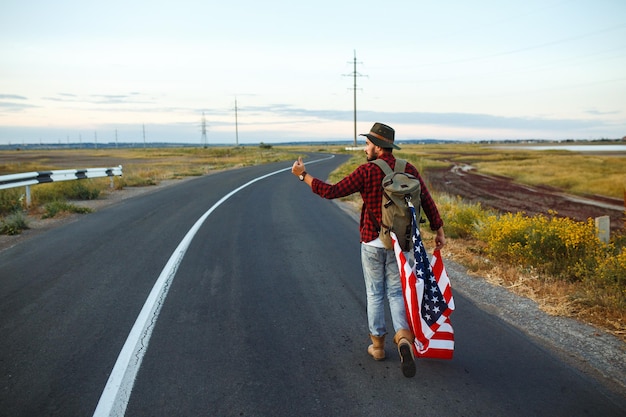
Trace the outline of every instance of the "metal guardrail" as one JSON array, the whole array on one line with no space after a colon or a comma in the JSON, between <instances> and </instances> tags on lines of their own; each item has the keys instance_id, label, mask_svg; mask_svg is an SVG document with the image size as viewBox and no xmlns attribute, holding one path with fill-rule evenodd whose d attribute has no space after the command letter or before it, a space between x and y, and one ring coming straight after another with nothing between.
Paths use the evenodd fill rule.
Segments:
<instances>
[{"instance_id":1,"label":"metal guardrail","mask_svg":"<svg viewBox=\"0 0 626 417\"><path fill-rule=\"evenodd\" d=\"M113 176L122 176L122 167L120 164L118 167L63 170L31 172L0 176L0 190L5 189L19 187L23 186L26 187L26 204L29 208L31 204L31 199L30 186L45 183L91 178L106 177L111 177L111 187L113 187Z\"/></svg>"}]
</instances>

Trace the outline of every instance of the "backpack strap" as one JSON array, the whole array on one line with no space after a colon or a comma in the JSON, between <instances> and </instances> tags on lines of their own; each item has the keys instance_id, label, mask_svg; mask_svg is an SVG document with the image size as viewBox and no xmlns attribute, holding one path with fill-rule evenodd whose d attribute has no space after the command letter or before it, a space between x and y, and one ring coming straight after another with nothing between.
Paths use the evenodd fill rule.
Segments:
<instances>
[{"instance_id":1,"label":"backpack strap","mask_svg":"<svg viewBox=\"0 0 626 417\"><path fill-rule=\"evenodd\" d=\"M373 163L379 167L383 171L385 176L386 176L393 173L394 172L386 161L380 159L376 159L372 161L369 162Z\"/></svg>"},{"instance_id":2,"label":"backpack strap","mask_svg":"<svg viewBox=\"0 0 626 417\"><path fill-rule=\"evenodd\" d=\"M396 159L396 163L394 167L394 172L405 172L407 163L407 161L402 159Z\"/></svg>"},{"instance_id":3,"label":"backpack strap","mask_svg":"<svg viewBox=\"0 0 626 417\"><path fill-rule=\"evenodd\" d=\"M406 160L397 158L396 163L393 171L387 162L381 159L376 159L370 162L375 164L381 168L386 176L395 172L399 173L400 172L405 172L406 168L407 162Z\"/></svg>"}]
</instances>

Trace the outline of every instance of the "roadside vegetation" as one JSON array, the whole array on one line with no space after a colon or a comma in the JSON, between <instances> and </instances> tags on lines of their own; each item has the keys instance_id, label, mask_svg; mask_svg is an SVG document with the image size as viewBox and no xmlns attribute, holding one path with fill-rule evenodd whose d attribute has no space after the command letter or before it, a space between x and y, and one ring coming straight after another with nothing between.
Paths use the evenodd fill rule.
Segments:
<instances>
[{"instance_id":1,"label":"roadside vegetation","mask_svg":"<svg viewBox=\"0 0 626 417\"><path fill-rule=\"evenodd\" d=\"M505 286L514 292L537 301L543 310L551 314L573 317L598 325L610 331L626 341L626 235L623 231L613 234L608 244L598 240L594 219L583 222L561 217L555 212L545 215L527 216L522 213L497 213L483 207L444 195L435 195L443 215L447 234L454 239L451 247L452 257L467 267L474 274L484 277L493 283Z\"/></svg>"},{"instance_id":2,"label":"roadside vegetation","mask_svg":"<svg viewBox=\"0 0 626 417\"><path fill-rule=\"evenodd\" d=\"M262 144L259 148L249 147L173 148L73 150L1 151L0 155L0 175L36 171L123 166L123 177L76 180L31 186L31 207L27 211L25 205L25 192L23 187L0 190L0 234L15 235L28 228L27 214L50 218L70 213L90 213L88 208L80 206L80 201L97 199L114 189L122 189L126 187L149 186L158 184L163 181L203 175L214 171L255 165L293 159L293 154L283 149L276 149L269 145Z\"/></svg>"},{"instance_id":3,"label":"roadside vegetation","mask_svg":"<svg viewBox=\"0 0 626 417\"><path fill-rule=\"evenodd\" d=\"M499 213L455 196L433 193L444 218L448 240L443 256L465 265L471 273L535 300L548 313L578 318L606 329L626 341L626 235L623 230L613 234L608 245L598 240L593 221L579 222L559 217L557 213L529 217L522 213ZM289 160L305 151L323 151L344 152L339 147L324 149L308 147L277 148L261 146L236 148L209 148L42 151L14 152L0 152L0 175L19 172L123 165L124 177L114 177L113 189L158 184L162 181L202 175L218 170ZM572 154L559 151L539 152L513 148L494 148L478 145L406 145L396 156L407 159L422 171L428 183L428 169L445 166L454 163L471 165L480 172L509 177L520 183L552 186L574 194L591 193L622 198L626 181L623 157ZM33 205L29 213L52 218L60 213L89 212L77 203L81 200L98 199L112 190L110 178L102 178L31 186ZM28 227L24 201L23 189L0 190L0 234L16 234ZM360 152L331 174L329 181L337 182L364 161L364 155ZM344 199L358 210L361 203L359 195ZM426 247L432 241L428 227L422 227Z\"/></svg>"},{"instance_id":4,"label":"roadside vegetation","mask_svg":"<svg viewBox=\"0 0 626 417\"><path fill-rule=\"evenodd\" d=\"M445 248L444 258L452 259L466 266L471 273L536 301L543 310L551 314L577 318L605 329L626 341L626 234L624 230L613 234L608 245L598 239L593 219L581 222L561 217L555 211L547 215L527 216L523 213L500 213L456 196L432 193L443 217L448 243ZM618 195L615 183L620 184L622 194L626 178L623 169L624 158L584 156L573 158L574 167L567 167L562 156L548 152L514 151L508 164L502 162L506 157L495 151L481 149L482 157L474 145L442 146L404 147L396 156L409 160L423 173L428 183L427 169L449 165L447 161L482 166L489 174L508 176L531 185L545 184L550 178L542 176L519 178L525 171L544 172L558 162L563 170L572 178L568 182L562 181L560 188L575 195L580 189L588 192L591 185L594 194L613 196ZM329 182L337 182L363 162L363 155L357 155L330 175ZM360 196L354 195L343 200L358 209L362 203ZM428 226L422 228L425 244L428 248L432 240ZM606 185L600 181L599 166L605 166ZM510 169L521 164L523 160L524 169Z\"/></svg>"}]
</instances>

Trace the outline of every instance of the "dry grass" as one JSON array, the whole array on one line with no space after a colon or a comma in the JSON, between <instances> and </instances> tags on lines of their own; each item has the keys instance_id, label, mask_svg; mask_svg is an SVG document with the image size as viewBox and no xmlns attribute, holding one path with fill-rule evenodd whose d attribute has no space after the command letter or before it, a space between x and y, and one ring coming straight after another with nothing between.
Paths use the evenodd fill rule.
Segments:
<instances>
[{"instance_id":1,"label":"dry grass","mask_svg":"<svg viewBox=\"0 0 626 417\"><path fill-rule=\"evenodd\" d=\"M0 151L0 175L25 172L110 167L123 166L123 177L112 177L114 188L119 189L127 187L156 185L166 180L203 175L213 171L294 159L294 153L284 149L248 147L213 147L209 148L165 148L129 149L101 149L97 150L75 149ZM97 195L111 186L110 178L100 178L77 181L59 182L32 187L32 205L29 210L31 214L40 212L45 204L58 200L83 198L66 192L68 187L84 186L89 188L91 195ZM0 214L10 214L24 188L16 189L0 190Z\"/></svg>"},{"instance_id":2,"label":"dry grass","mask_svg":"<svg viewBox=\"0 0 626 417\"><path fill-rule=\"evenodd\" d=\"M588 194L596 194L619 198L623 197L626 184L626 157L606 155L587 155L575 154L565 151L539 152L525 151L523 159L517 159L515 164L511 164L511 160L506 158L498 160L478 162L473 165L480 171L487 174L508 176L520 183L532 185L546 185L565 190L572 193L581 195Z\"/></svg>"},{"instance_id":3,"label":"dry grass","mask_svg":"<svg viewBox=\"0 0 626 417\"><path fill-rule=\"evenodd\" d=\"M478 144L452 144L448 145L404 145L396 156L410 160L421 172L426 167L442 166L445 162L471 165L481 173L509 177L522 184L551 186L573 194L596 194L620 199L624 197L626 186L626 154L622 152L590 153L581 154L564 150L538 151L521 147L517 145L509 147Z\"/></svg>"},{"instance_id":4,"label":"dry grass","mask_svg":"<svg viewBox=\"0 0 626 417\"><path fill-rule=\"evenodd\" d=\"M86 150L82 149L58 150L0 151L0 175L23 172L68 169L123 166L123 178L116 178L116 187L152 185L164 180L203 175L212 171L293 159L293 153L283 149L264 149L253 147L224 147L212 148L167 148Z\"/></svg>"}]
</instances>

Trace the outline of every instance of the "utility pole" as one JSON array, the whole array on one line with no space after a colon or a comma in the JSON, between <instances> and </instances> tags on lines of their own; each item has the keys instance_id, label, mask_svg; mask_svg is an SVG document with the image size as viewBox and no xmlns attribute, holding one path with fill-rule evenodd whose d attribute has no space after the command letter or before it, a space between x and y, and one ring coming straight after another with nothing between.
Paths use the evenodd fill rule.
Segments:
<instances>
[{"instance_id":1,"label":"utility pole","mask_svg":"<svg viewBox=\"0 0 626 417\"><path fill-rule=\"evenodd\" d=\"M145 128L145 124L142 124L143 135L143 139L144 149L146 148L146 143Z\"/></svg>"},{"instance_id":2,"label":"utility pole","mask_svg":"<svg viewBox=\"0 0 626 417\"><path fill-rule=\"evenodd\" d=\"M235 97L235 113L236 131L236 147L238 147L238 120L237 105L237 101Z\"/></svg>"},{"instance_id":3,"label":"utility pole","mask_svg":"<svg viewBox=\"0 0 626 417\"><path fill-rule=\"evenodd\" d=\"M353 76L353 97L354 119L354 147L358 146L357 145L357 77L365 76L359 73L358 73L356 68L357 64L356 52L354 49L353 68L353 72L349 74L343 74L346 76Z\"/></svg>"},{"instance_id":4,"label":"utility pole","mask_svg":"<svg viewBox=\"0 0 626 417\"><path fill-rule=\"evenodd\" d=\"M201 127L202 131L202 146L206 149L208 145L206 130L206 121L205 114L203 111L202 116L202 123Z\"/></svg>"}]
</instances>

